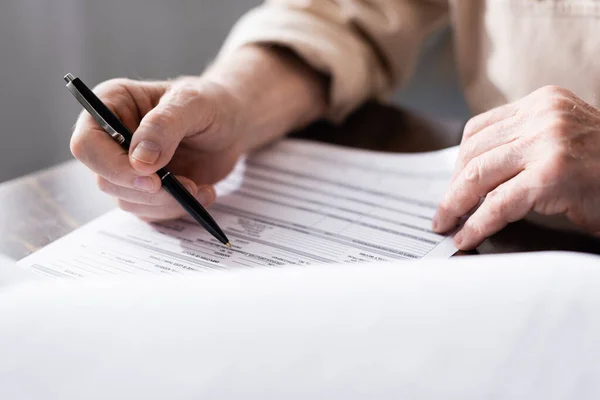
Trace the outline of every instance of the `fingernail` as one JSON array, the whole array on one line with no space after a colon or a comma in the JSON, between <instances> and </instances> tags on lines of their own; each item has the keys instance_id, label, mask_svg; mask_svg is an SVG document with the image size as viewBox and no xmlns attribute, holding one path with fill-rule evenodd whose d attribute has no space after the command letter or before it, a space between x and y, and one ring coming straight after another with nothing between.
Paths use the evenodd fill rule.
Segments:
<instances>
[{"instance_id":1,"label":"fingernail","mask_svg":"<svg viewBox=\"0 0 600 400\"><path fill-rule=\"evenodd\" d=\"M207 188L199 189L198 193L196 197L200 203L204 205L212 203L215 199L216 195L214 189L211 187Z\"/></svg>"},{"instance_id":2,"label":"fingernail","mask_svg":"<svg viewBox=\"0 0 600 400\"><path fill-rule=\"evenodd\" d=\"M157 161L160 156L161 152L161 148L155 143L148 141L142 141L137 144L132 154L132 157L141 162L148 164L153 164Z\"/></svg>"},{"instance_id":3,"label":"fingernail","mask_svg":"<svg viewBox=\"0 0 600 400\"><path fill-rule=\"evenodd\" d=\"M135 188L143 191L152 192L154 189L154 182L151 177L139 176L141 177L136 177L133 182Z\"/></svg>"},{"instance_id":4,"label":"fingernail","mask_svg":"<svg viewBox=\"0 0 600 400\"><path fill-rule=\"evenodd\" d=\"M454 243L456 247L460 247L462 243L463 239L463 233L464 232L460 231L454 236Z\"/></svg>"}]
</instances>

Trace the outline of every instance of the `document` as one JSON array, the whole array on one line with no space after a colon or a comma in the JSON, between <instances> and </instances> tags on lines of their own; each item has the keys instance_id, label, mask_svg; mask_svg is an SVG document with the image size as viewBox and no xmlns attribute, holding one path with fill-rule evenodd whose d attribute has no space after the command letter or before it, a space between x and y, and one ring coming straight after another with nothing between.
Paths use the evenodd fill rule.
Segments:
<instances>
[{"instance_id":1,"label":"document","mask_svg":"<svg viewBox=\"0 0 600 400\"><path fill-rule=\"evenodd\" d=\"M394 154L351 149L305 141L286 139L266 148L239 162L231 175L217 185L218 201L208 210L231 240L232 248L223 246L194 221L186 218L179 220L149 224L119 210L110 212L23 260L18 264L49 277L82 278L86 277L140 274L184 274L200 271L241 267L250 268L263 266L304 265L319 263L355 263L420 259L424 257L450 257L456 250L449 239L431 231L431 221L439 201L449 181L456 156L456 148L421 154Z\"/></svg>"},{"instance_id":2,"label":"document","mask_svg":"<svg viewBox=\"0 0 600 400\"><path fill-rule=\"evenodd\" d=\"M183 276L142 276L131 279L44 280L0 291L0 400L97 400L300 399L520 400L600 400L600 267L600 256L563 253L529 253L521 254L419 260L404 268L399 263L248 269Z\"/></svg>"},{"instance_id":3,"label":"document","mask_svg":"<svg viewBox=\"0 0 600 400\"><path fill-rule=\"evenodd\" d=\"M24 282L32 280L40 280L41 277L38 275L33 273L33 271L20 268L16 265L16 261L0 253L0 290L4 287L12 285L17 283Z\"/></svg>"}]
</instances>

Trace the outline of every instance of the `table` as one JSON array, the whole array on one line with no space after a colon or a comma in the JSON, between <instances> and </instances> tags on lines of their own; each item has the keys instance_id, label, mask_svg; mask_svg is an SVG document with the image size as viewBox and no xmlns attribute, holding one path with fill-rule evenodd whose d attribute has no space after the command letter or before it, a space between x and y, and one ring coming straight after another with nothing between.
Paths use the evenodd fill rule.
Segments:
<instances>
[{"instance_id":1,"label":"table","mask_svg":"<svg viewBox=\"0 0 600 400\"><path fill-rule=\"evenodd\" d=\"M18 260L63 236L85 223L114 208L114 201L96 189L94 177L84 166L72 160L63 164L0 185L0 252ZM316 123L304 130L290 135L346 146L389 152L414 152L441 149L459 143L463 124L455 121L430 121L406 110L375 103L368 103L352 115L343 125L334 126L325 122ZM544 227L529 221L519 221L509 226L483 243L473 254L481 254L549 250L567 250L600 254L600 240L581 233L565 231Z\"/></svg>"}]
</instances>

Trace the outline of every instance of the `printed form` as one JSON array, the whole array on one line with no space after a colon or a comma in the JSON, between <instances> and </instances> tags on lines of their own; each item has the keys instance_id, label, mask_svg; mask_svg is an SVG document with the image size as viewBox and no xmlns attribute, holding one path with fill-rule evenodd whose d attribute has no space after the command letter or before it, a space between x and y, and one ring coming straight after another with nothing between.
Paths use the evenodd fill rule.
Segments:
<instances>
[{"instance_id":1,"label":"printed form","mask_svg":"<svg viewBox=\"0 0 600 400\"><path fill-rule=\"evenodd\" d=\"M150 224L120 210L110 212L20 261L19 265L49 277L78 278L127 274L185 274L199 271L240 267L281 266L289 264L344 263L408 260L426 257L449 257L456 251L450 239L431 231L431 220L451 176L457 148L428 153L410 154L383 153L351 149L305 141L286 139L266 148L239 162L233 172L217 185L218 201L207 209L231 240L232 248L223 246L194 221L186 219Z\"/></svg>"}]
</instances>

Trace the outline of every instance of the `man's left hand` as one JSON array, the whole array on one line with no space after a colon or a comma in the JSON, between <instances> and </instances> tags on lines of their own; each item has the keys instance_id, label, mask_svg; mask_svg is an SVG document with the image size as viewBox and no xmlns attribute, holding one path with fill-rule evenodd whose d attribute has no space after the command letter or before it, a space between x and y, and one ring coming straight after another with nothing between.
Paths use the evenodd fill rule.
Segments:
<instances>
[{"instance_id":1,"label":"man's left hand","mask_svg":"<svg viewBox=\"0 0 600 400\"><path fill-rule=\"evenodd\" d=\"M455 245L462 250L473 249L488 237L500 230L509 223L523 218L531 211L544 215L564 214L574 223L591 232L600 233L600 111L582 100L569 91L558 87L550 86L541 88L520 100L497 108L472 118L466 125L453 179L439 207L432 228L438 232L447 232L455 228L461 219L469 214L483 200L480 206L466 221L454 238Z\"/></svg>"}]
</instances>

